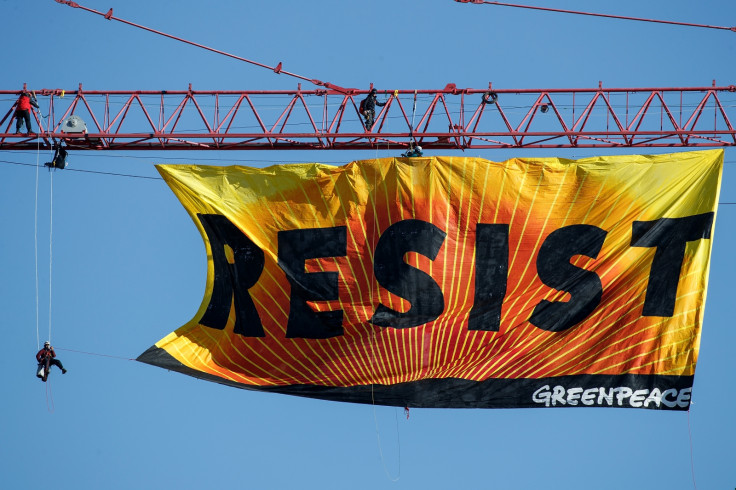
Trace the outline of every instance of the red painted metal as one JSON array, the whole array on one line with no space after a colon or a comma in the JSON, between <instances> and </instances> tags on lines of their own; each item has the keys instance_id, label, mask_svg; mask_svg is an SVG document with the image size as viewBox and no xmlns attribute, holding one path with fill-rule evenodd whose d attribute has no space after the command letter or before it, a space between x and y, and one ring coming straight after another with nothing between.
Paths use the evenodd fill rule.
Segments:
<instances>
[{"instance_id":1,"label":"red painted metal","mask_svg":"<svg viewBox=\"0 0 736 490\"><path fill-rule=\"evenodd\" d=\"M505 3L496 1L478 0L455 0L456 2L463 3L483 4L526 9L536 10L559 13L563 13L599 17L620 20L639 21L644 22L703 28L722 30L726 30L736 32L736 26L732 27L673 21L635 17L598 13L579 11L560 9L545 7ZM57 0L57 2L64 3L63 1Z\"/></svg>"},{"instance_id":2,"label":"red painted metal","mask_svg":"<svg viewBox=\"0 0 736 490\"><path fill-rule=\"evenodd\" d=\"M548 89L475 89L463 89L451 84L440 90L379 90L379 99L388 103L379 110L372 131L366 131L357 107L369 90L345 92L331 89L279 91L196 91L192 89L175 91L88 91L79 86L77 90L35 89L41 109L34 112L36 136L15 135L14 105L20 90L0 90L0 150L33 150L51 147L53 140L62 140L74 150L220 150L321 149L340 150L404 148L414 139L426 150L521 148L715 147L736 146L736 85L706 87L628 88ZM63 121L72 114L82 118L88 127L85 133L63 132Z\"/></svg>"}]
</instances>

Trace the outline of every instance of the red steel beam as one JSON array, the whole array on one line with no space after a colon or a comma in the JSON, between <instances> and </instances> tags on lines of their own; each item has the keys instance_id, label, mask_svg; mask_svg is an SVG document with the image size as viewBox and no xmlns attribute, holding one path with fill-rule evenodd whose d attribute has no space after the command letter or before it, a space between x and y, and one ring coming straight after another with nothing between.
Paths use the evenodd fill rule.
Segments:
<instances>
[{"instance_id":1,"label":"red steel beam","mask_svg":"<svg viewBox=\"0 0 736 490\"><path fill-rule=\"evenodd\" d=\"M607 88L561 89L533 89L457 88L453 83L440 90L379 90L379 99L387 103L378 109L372 130L366 129L357 107L369 90L324 90L240 91L182 90L91 91L87 90L35 89L40 108L33 113L35 135L15 134L15 104L20 90L0 90L0 150L31 150L50 148L54 141L61 141L74 150L246 150L299 149L340 150L405 148L413 139L426 150L521 148L708 147L736 146L736 85L718 86L657 88ZM73 132L63 123L73 114L87 123L85 132Z\"/></svg>"}]
</instances>

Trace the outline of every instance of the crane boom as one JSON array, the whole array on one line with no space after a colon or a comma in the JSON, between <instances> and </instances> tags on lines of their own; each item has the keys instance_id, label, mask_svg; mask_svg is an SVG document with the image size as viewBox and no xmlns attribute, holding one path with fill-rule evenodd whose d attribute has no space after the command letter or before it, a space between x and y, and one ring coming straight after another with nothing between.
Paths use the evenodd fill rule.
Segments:
<instances>
[{"instance_id":1,"label":"crane boom","mask_svg":"<svg viewBox=\"0 0 736 490\"><path fill-rule=\"evenodd\" d=\"M52 147L54 139L76 150L259 150L282 149L341 150L403 148L414 140L426 150L525 148L708 147L736 146L736 85L716 86L715 81L711 87L619 88L534 89L457 88L453 83L439 90L378 90L378 100L386 105L376 108L375 123L368 131L359 112L360 103L369 90L346 89L290 90L192 90L141 90L121 91L77 90L35 89L40 107L33 115L38 129L34 135L15 134L14 110L19 90L0 90L0 150L33 150Z\"/></svg>"}]
</instances>

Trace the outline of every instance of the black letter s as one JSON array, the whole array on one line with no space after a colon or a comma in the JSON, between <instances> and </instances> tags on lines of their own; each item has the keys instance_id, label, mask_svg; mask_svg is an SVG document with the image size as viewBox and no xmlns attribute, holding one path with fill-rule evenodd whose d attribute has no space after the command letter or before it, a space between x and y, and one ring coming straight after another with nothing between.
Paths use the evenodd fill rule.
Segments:
<instances>
[{"instance_id":1,"label":"black letter s","mask_svg":"<svg viewBox=\"0 0 736 490\"><path fill-rule=\"evenodd\" d=\"M595 259L603 245L607 232L595 226L582 224L564 227L550 233L541 246L537 259L537 271L540 278L545 285L570 294L572 298L567 302L542 300L534 309L529 322L544 330L556 332L563 331L580 322L594 310L601 301L602 287L600 279L596 273L573 266L569 261L574 255L583 255Z\"/></svg>"}]
</instances>

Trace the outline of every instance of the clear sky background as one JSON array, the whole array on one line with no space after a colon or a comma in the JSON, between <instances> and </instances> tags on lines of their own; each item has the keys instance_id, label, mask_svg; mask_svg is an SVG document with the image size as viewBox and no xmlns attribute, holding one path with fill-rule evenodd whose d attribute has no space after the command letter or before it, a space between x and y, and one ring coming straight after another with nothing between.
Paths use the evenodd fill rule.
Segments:
<instances>
[{"instance_id":1,"label":"clear sky background","mask_svg":"<svg viewBox=\"0 0 736 490\"><path fill-rule=\"evenodd\" d=\"M153 163L245 164L253 166L312 161L340 165L361 158L396 156L400 151L334 152L71 152L69 169L53 173L53 216L50 212L51 174L44 168L38 173L38 321L34 251L37 164L50 160L48 152L0 152L0 305L2 309L0 436L0 488L114 489L181 488L315 489L550 488L581 489L736 488L734 456L736 391L736 335L733 322L736 233L736 150L728 148L713 247L707 306L690 413L604 408L489 410L412 409L408 421L400 408L338 403L235 389L130 361L195 314L204 294L206 263L205 247L194 224L155 170ZM81 0L83 5L127 19L268 64L283 62L286 70L345 86L437 90L452 82L462 87L532 88L611 87L676 87L735 84L736 33L457 3L451 0L349 2L344 0L212 1ZM6 45L0 76L1 89L77 88L80 82L89 90L185 90L190 82L195 89L294 89L297 81L47 0L0 0ZM594 2L579 0L535 1L536 5L729 26L736 25L736 3L730 0L700 2L677 0ZM54 371L47 386L34 377L38 325L41 343L49 335L69 373ZM471 155L499 161L516 156L580 157L615 152L574 150L477 151ZM0 99L0 112L5 113L15 98ZM722 98L730 106L736 105L736 94Z\"/></svg>"}]
</instances>

